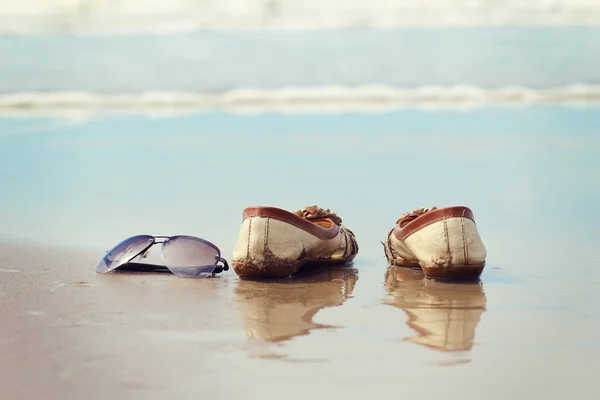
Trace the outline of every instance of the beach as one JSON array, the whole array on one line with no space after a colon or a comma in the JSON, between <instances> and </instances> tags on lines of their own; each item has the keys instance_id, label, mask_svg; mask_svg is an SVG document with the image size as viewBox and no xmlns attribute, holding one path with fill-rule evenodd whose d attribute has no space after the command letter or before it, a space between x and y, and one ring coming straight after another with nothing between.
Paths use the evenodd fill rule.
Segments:
<instances>
[{"instance_id":1,"label":"beach","mask_svg":"<svg viewBox=\"0 0 600 400\"><path fill-rule=\"evenodd\" d=\"M594 377L600 366L600 257L596 249L600 233L600 39L600 8L595 0L441 0L426 4L409 0L330 0L208 1L0 0L0 169L0 396L1 400L150 399L353 399L403 397L420 399L597 399L600 389ZM96 265L118 242L135 235L193 235L214 243L230 264L246 206L272 206L292 211L313 205L332 210L356 236L359 252L350 264L300 270L296 276L274 280L240 279L232 269L212 277L180 278L170 273L118 271L96 274ZM485 268L479 281L451 282L425 279L421 270L389 266L382 243L401 215L420 207L468 206L487 251ZM158 245L146 261L160 259Z\"/></svg>"},{"instance_id":2,"label":"beach","mask_svg":"<svg viewBox=\"0 0 600 400\"><path fill-rule=\"evenodd\" d=\"M119 113L97 115L84 119L12 116L0 118L0 181L4 182L0 205L0 294L2 301L0 332L0 388L10 399L243 397L248 399L417 395L423 398L530 398L594 397L599 391L593 377L599 355L598 258L595 249L600 223L593 209L598 199L599 110L597 106L534 105L461 109L407 108L377 112L280 113L199 112L170 116ZM122 239L138 233L197 235L216 243L230 260L245 206L272 205L294 210L310 203L333 209L357 235L360 251L352 266L306 272L298 277L274 282L241 281L232 270L210 279L183 279L167 274L96 274L94 268L105 252ZM458 284L424 281L417 271L388 268L381 242L400 214L420 206L464 204L472 208L489 255L480 283Z\"/></svg>"},{"instance_id":3,"label":"beach","mask_svg":"<svg viewBox=\"0 0 600 400\"><path fill-rule=\"evenodd\" d=\"M90 268L95 260L92 255L26 246L2 245L3 266L2 389L11 398L184 398L200 395L210 398L236 397L267 398L341 395L353 398L398 392L433 398L443 389L446 398L523 396L543 393L545 397L557 399L571 392L585 398L595 393L591 365L577 363L583 351L591 361L597 356L597 308L586 305L594 302L593 283L584 284L581 276L564 283L543 273L515 272L516 264L506 268L490 266L481 283L453 284L425 281L413 270L386 272L385 262L357 262L354 267L275 283L241 281L230 274L214 279L192 280L152 274L99 276ZM586 296L568 292L574 279Z\"/></svg>"}]
</instances>

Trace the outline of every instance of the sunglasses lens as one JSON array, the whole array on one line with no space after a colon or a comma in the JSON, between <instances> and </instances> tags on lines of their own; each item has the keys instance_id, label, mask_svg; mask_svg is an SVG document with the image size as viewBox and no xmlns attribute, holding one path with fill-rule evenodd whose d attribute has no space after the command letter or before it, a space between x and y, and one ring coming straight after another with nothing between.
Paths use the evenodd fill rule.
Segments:
<instances>
[{"instance_id":1,"label":"sunglasses lens","mask_svg":"<svg viewBox=\"0 0 600 400\"><path fill-rule=\"evenodd\" d=\"M99 273L106 273L115 269L130 261L133 258L144 251L155 242L154 236L144 235L138 235L124 240L107 253L97 266L96 271Z\"/></svg>"},{"instance_id":2,"label":"sunglasses lens","mask_svg":"<svg viewBox=\"0 0 600 400\"><path fill-rule=\"evenodd\" d=\"M198 276L204 273L209 274L215 270L220 251L211 245L197 238L186 236L178 236L170 238L164 242L162 252L164 261L167 267L175 274L182 277L191 277Z\"/></svg>"}]
</instances>

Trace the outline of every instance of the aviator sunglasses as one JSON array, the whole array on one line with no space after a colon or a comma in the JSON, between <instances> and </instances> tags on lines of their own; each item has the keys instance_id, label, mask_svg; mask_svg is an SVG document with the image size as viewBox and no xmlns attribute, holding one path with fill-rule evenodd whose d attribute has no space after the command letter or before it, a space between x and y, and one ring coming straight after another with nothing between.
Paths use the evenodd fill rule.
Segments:
<instances>
[{"instance_id":1,"label":"aviator sunglasses","mask_svg":"<svg viewBox=\"0 0 600 400\"><path fill-rule=\"evenodd\" d=\"M219 248L210 242L196 237L183 235L173 236L163 236L137 235L124 240L107 253L97 266L96 271L100 273L107 273L116 269L134 271L163 272L171 272L181 277L196 277L205 274L216 274L229 269L227 262L221 255ZM136 257L145 258L149 249L156 244L162 243L161 254L165 266L138 262L132 262ZM224 265L218 265L219 261Z\"/></svg>"}]
</instances>

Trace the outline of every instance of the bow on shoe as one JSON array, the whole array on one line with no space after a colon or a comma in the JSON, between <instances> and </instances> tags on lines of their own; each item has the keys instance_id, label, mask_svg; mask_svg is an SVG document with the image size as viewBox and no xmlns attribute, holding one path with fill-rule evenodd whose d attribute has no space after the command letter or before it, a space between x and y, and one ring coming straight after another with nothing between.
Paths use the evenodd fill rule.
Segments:
<instances>
[{"instance_id":1,"label":"bow on shoe","mask_svg":"<svg viewBox=\"0 0 600 400\"><path fill-rule=\"evenodd\" d=\"M315 205L313 206L307 206L301 209L293 212L294 214L305 219L310 220L324 218L328 218L332 220L336 225L340 226L342 222L342 219L334 213L327 209L320 208Z\"/></svg>"},{"instance_id":2,"label":"bow on shoe","mask_svg":"<svg viewBox=\"0 0 600 400\"><path fill-rule=\"evenodd\" d=\"M403 227L414 220L428 212L432 211L437 209L437 207L426 208L424 207L422 208L416 209L411 212L409 212L402 214L396 223L400 225L400 227Z\"/></svg>"}]
</instances>

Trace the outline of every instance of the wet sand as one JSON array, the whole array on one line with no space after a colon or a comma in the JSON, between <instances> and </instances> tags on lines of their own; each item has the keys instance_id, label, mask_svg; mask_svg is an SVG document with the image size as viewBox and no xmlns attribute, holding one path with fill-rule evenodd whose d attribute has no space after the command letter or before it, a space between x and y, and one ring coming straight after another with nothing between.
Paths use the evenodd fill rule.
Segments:
<instances>
[{"instance_id":1,"label":"wet sand","mask_svg":"<svg viewBox=\"0 0 600 400\"><path fill-rule=\"evenodd\" d=\"M417 397L421 399L531 399L596 398L600 392L595 376L600 367L600 259L596 253L600 216L594 210L599 198L598 108L533 107L520 109L486 108L462 112L409 110L378 114L286 115L237 115L219 113L167 118L120 116L84 121L0 119L0 183L0 387L3 399L178 399L201 398L287 399ZM109 247L131 234L197 234L219 245L228 261L237 236L242 208L252 204L268 204L291 208L317 203L335 211L357 235L360 251L352 266L307 272L295 278L270 282L239 280L232 270L212 279L180 279L168 274L94 273L95 265ZM471 206L488 251L488 263L479 283L453 284L423 280L419 271L388 268L380 242L400 214L417 206L463 204ZM264 149L248 146L257 142L269 144ZM381 171L405 171L390 175Z\"/></svg>"},{"instance_id":2,"label":"wet sand","mask_svg":"<svg viewBox=\"0 0 600 400\"><path fill-rule=\"evenodd\" d=\"M590 399L599 387L593 381L599 355L597 322L590 316L550 306L531 307L531 300L547 290L536 284L537 290L529 291L518 279L491 269L484 274L484 282L456 284L424 280L420 271L385 266L385 262L356 262L353 266L307 271L294 278L269 282L241 280L231 273L208 279L180 279L168 274L128 273L97 275L92 269L99 254L34 247L27 245L4 244L0 247L1 261L0 387L8 399L193 398L318 398L328 396L363 398L368 395L386 396L399 393L426 398L479 398L532 397L560 398L571 392Z\"/></svg>"}]
</instances>

